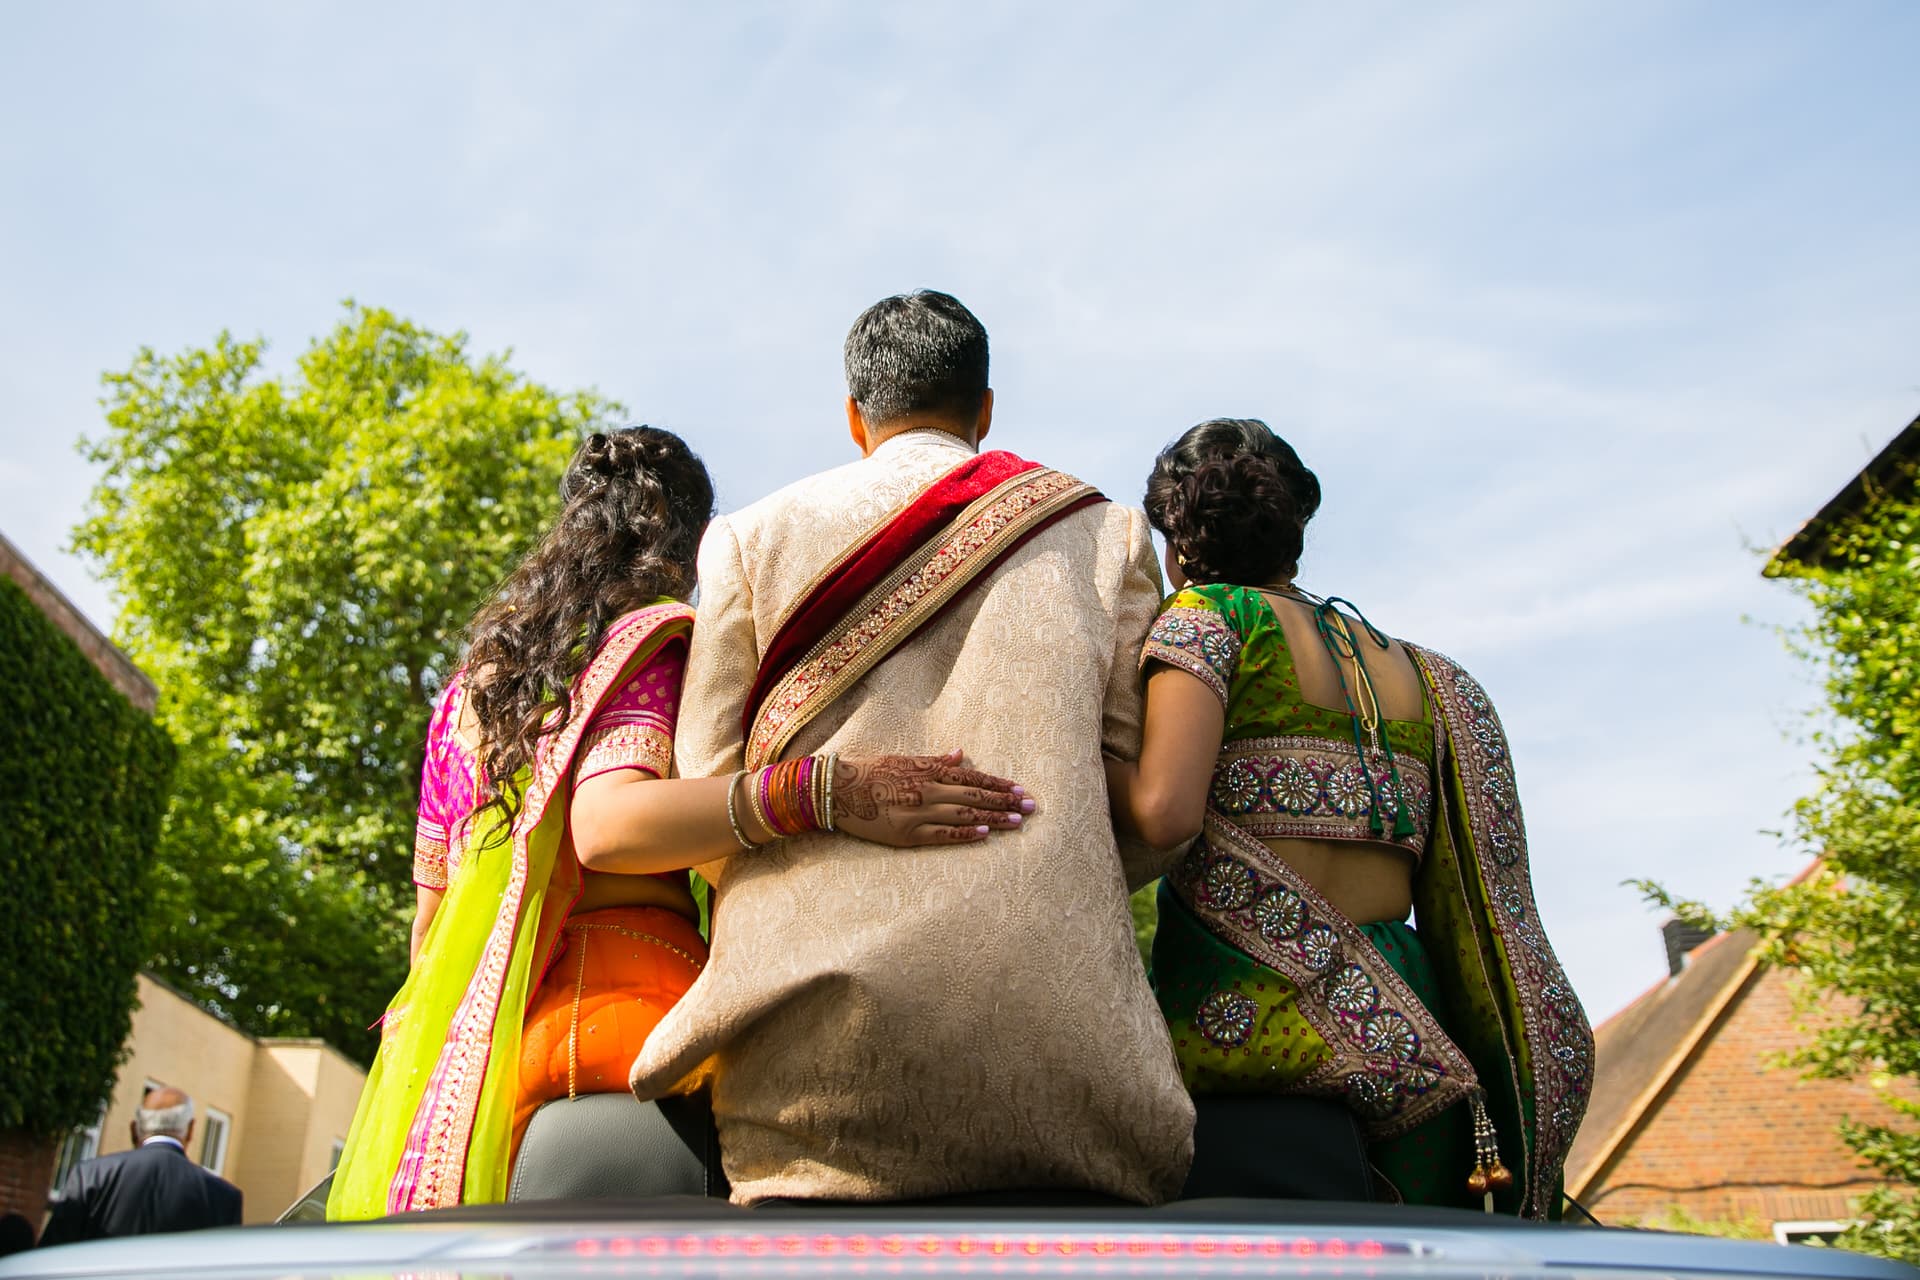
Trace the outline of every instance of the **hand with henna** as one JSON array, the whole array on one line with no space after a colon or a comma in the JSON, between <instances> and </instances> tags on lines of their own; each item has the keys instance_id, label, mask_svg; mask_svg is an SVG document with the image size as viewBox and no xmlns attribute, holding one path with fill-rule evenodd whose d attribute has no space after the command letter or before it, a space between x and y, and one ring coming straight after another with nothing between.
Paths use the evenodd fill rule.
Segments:
<instances>
[{"instance_id":1,"label":"hand with henna","mask_svg":"<svg viewBox=\"0 0 1920 1280\"><path fill-rule=\"evenodd\" d=\"M842 832L893 847L978 842L994 831L1017 830L1036 805L1015 782L965 767L963 752L956 750L942 756L839 757L834 782L835 826Z\"/></svg>"}]
</instances>

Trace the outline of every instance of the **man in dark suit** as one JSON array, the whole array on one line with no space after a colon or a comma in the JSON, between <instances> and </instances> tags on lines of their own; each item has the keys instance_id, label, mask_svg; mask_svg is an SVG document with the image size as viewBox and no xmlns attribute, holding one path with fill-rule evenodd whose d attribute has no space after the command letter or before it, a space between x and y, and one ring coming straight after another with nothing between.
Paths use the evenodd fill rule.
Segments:
<instances>
[{"instance_id":1,"label":"man in dark suit","mask_svg":"<svg viewBox=\"0 0 1920 1280\"><path fill-rule=\"evenodd\" d=\"M147 1093L132 1125L133 1150L83 1162L67 1177L41 1240L43 1246L97 1239L239 1224L242 1211L242 1193L238 1188L197 1165L185 1153L194 1125L192 1100L179 1090L163 1087Z\"/></svg>"}]
</instances>

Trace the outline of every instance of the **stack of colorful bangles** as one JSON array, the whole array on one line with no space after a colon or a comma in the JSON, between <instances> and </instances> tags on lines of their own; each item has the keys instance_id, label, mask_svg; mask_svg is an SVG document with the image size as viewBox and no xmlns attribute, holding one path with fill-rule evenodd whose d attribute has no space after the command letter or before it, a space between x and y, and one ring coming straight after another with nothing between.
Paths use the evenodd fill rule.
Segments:
<instances>
[{"instance_id":1,"label":"stack of colorful bangles","mask_svg":"<svg viewBox=\"0 0 1920 1280\"><path fill-rule=\"evenodd\" d=\"M834 831L834 779L837 763L837 752L780 762L759 770L744 770L732 777L727 794L727 815L733 833L743 850L759 847L742 828L735 799L744 778L748 804L756 823L776 839L820 831Z\"/></svg>"}]
</instances>

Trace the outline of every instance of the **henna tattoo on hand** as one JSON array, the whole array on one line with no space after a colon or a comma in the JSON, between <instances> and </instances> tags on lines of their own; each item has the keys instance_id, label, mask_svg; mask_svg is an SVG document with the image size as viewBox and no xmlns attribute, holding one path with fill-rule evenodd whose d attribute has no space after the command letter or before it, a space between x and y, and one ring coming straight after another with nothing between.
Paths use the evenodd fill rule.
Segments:
<instances>
[{"instance_id":1,"label":"henna tattoo on hand","mask_svg":"<svg viewBox=\"0 0 1920 1280\"><path fill-rule=\"evenodd\" d=\"M885 756L864 760L839 759L835 779L835 809L856 819L877 820L884 808L917 808L922 802L921 786L938 772L937 768L906 756Z\"/></svg>"}]
</instances>

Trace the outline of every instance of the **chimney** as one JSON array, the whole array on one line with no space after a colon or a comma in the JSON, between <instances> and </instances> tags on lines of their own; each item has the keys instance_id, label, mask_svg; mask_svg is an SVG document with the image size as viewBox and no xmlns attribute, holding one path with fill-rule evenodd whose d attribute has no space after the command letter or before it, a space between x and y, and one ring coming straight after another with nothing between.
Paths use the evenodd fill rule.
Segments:
<instances>
[{"instance_id":1,"label":"chimney","mask_svg":"<svg viewBox=\"0 0 1920 1280\"><path fill-rule=\"evenodd\" d=\"M1677 977L1685 967L1687 954L1715 935L1712 931L1698 928L1674 918L1665 923L1661 930L1669 964L1670 976Z\"/></svg>"}]
</instances>

